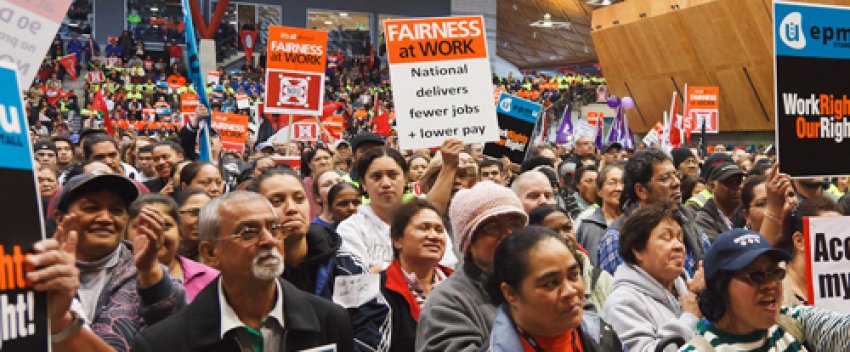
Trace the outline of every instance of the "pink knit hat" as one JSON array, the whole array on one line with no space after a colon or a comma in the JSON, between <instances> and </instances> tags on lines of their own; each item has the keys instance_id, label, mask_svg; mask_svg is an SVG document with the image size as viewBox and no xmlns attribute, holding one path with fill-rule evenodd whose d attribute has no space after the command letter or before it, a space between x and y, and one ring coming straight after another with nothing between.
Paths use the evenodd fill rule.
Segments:
<instances>
[{"instance_id":1,"label":"pink knit hat","mask_svg":"<svg viewBox=\"0 0 850 352\"><path fill-rule=\"evenodd\" d=\"M465 255L472 240L472 235L484 221L503 214L514 214L521 217L526 224L529 219L524 211L520 200L513 191L508 188L489 181L483 181L475 184L472 188L460 190L453 196L449 210L449 215L455 238L459 246L460 251Z\"/></svg>"}]
</instances>

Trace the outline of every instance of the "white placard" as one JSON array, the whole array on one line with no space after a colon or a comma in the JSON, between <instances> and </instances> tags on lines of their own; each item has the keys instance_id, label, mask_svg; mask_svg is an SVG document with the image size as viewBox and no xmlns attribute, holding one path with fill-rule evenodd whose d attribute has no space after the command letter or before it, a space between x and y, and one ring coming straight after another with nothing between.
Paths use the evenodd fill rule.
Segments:
<instances>
[{"instance_id":1,"label":"white placard","mask_svg":"<svg viewBox=\"0 0 850 352\"><path fill-rule=\"evenodd\" d=\"M457 17L402 19L385 21L385 29L396 116L396 125L401 149L410 149L440 146L448 138L458 138L467 143L492 142L499 140L499 127L493 100L492 76L487 55L486 38L483 17L479 16Z\"/></svg>"},{"instance_id":2,"label":"white placard","mask_svg":"<svg viewBox=\"0 0 850 352\"><path fill-rule=\"evenodd\" d=\"M3 49L0 53L0 61L12 63L17 65L17 75L21 89L27 89L31 84L59 27L72 0L29 1L19 0L5 0L0 3L0 41ZM55 53L47 53L50 58L56 59Z\"/></svg>"},{"instance_id":3,"label":"white placard","mask_svg":"<svg viewBox=\"0 0 850 352\"><path fill-rule=\"evenodd\" d=\"M380 274L367 273L365 274L341 276L337 276L335 279L333 296L332 298L333 302L345 308L354 308L359 307L376 297L380 294Z\"/></svg>"},{"instance_id":4,"label":"white placard","mask_svg":"<svg viewBox=\"0 0 850 352\"><path fill-rule=\"evenodd\" d=\"M804 217L804 227L806 243L808 294L810 304L836 312L850 313L850 231L850 216L842 217Z\"/></svg>"}]
</instances>

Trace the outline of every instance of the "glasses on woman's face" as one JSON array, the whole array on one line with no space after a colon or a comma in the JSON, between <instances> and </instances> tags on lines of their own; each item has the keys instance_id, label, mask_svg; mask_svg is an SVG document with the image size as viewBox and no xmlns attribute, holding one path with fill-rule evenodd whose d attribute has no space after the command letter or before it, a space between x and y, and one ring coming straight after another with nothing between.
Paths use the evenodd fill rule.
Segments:
<instances>
[{"instance_id":1,"label":"glasses on woman's face","mask_svg":"<svg viewBox=\"0 0 850 352\"><path fill-rule=\"evenodd\" d=\"M786 274L786 270L782 268L777 268L771 271L752 271L748 273L742 273L735 275L737 278L747 282L751 285L756 286L760 286L765 284L771 281L782 281Z\"/></svg>"}]
</instances>

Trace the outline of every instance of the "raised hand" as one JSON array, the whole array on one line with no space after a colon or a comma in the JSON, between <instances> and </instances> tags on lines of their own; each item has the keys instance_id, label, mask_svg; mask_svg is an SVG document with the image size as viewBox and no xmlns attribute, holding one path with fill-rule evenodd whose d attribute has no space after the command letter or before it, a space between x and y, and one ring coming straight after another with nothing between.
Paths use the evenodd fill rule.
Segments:
<instances>
[{"instance_id":1,"label":"raised hand","mask_svg":"<svg viewBox=\"0 0 850 352\"><path fill-rule=\"evenodd\" d=\"M139 281L142 287L148 287L158 282L162 278L163 272L157 260L157 254L163 243L163 231L165 222L163 218L156 209L149 205L142 208L138 216L131 225L135 231L136 236L133 240L133 254L139 277Z\"/></svg>"}]
</instances>

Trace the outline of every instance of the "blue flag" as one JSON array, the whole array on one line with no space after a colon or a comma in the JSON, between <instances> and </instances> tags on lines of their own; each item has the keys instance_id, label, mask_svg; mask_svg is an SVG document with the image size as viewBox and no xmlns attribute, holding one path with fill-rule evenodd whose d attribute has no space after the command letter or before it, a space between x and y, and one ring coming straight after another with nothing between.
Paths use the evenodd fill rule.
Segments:
<instances>
[{"instance_id":1,"label":"blue flag","mask_svg":"<svg viewBox=\"0 0 850 352\"><path fill-rule=\"evenodd\" d=\"M199 151L198 160L208 162L212 161L209 140L211 125L211 110L209 101L206 92L203 76L201 70L198 50L194 27L191 15L189 0L182 0L183 11L185 24L185 29L187 53L187 74L197 93L200 105L201 103L210 111L210 115L201 121L199 121L199 128L198 141Z\"/></svg>"},{"instance_id":2,"label":"blue flag","mask_svg":"<svg viewBox=\"0 0 850 352\"><path fill-rule=\"evenodd\" d=\"M571 104L566 104L563 115L559 126L556 135L555 143L559 144L565 144L568 142L569 136L573 135L574 131L571 119Z\"/></svg>"}]
</instances>

